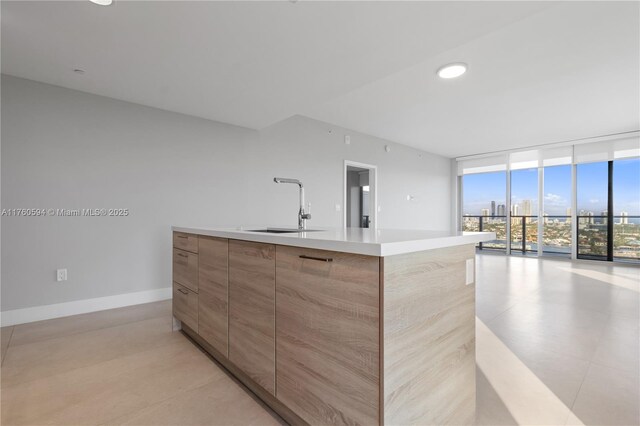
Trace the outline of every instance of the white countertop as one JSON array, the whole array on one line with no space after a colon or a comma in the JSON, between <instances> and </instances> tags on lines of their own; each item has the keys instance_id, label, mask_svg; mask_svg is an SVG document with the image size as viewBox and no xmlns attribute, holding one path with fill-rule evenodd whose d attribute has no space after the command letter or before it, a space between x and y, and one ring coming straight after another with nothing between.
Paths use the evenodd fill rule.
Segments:
<instances>
[{"instance_id":1,"label":"white countertop","mask_svg":"<svg viewBox=\"0 0 640 426\"><path fill-rule=\"evenodd\" d=\"M257 229L266 229L266 226L244 227L225 229L202 227L188 227L172 226L173 231L233 239L318 249L376 256L388 256L460 245L471 244L493 240L497 236L492 232L461 232L455 233L444 231L378 229L348 228L308 228L319 230L315 232L308 232L275 234L249 231Z\"/></svg>"}]
</instances>

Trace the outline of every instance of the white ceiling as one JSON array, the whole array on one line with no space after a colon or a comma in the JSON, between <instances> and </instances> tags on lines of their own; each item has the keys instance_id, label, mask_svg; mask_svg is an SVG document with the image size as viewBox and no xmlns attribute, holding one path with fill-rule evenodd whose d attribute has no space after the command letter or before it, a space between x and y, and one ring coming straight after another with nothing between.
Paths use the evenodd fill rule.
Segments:
<instances>
[{"instance_id":1,"label":"white ceiling","mask_svg":"<svg viewBox=\"0 0 640 426\"><path fill-rule=\"evenodd\" d=\"M299 114L448 156L455 156L638 129L640 125L640 30L638 2L309 2L182 2L117 0L112 7L98 7L86 1L1 1L2 72L22 77L174 111L258 129ZM444 81L434 76L436 67L455 60L469 63L469 72L458 80ZM73 72L74 67L86 70L84 76Z\"/></svg>"}]
</instances>

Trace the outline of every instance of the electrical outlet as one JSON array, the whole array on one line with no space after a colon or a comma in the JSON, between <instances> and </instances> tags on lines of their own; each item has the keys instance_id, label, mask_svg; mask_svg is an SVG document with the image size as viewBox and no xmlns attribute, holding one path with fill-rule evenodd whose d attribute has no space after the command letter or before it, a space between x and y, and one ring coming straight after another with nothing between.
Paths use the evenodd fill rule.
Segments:
<instances>
[{"instance_id":1,"label":"electrical outlet","mask_svg":"<svg viewBox=\"0 0 640 426\"><path fill-rule=\"evenodd\" d=\"M474 259L467 259L466 262L466 277L465 284L468 285L473 284L475 279L475 270Z\"/></svg>"},{"instance_id":2,"label":"electrical outlet","mask_svg":"<svg viewBox=\"0 0 640 426\"><path fill-rule=\"evenodd\" d=\"M67 280L67 269L58 269L57 272L56 279L58 282Z\"/></svg>"}]
</instances>

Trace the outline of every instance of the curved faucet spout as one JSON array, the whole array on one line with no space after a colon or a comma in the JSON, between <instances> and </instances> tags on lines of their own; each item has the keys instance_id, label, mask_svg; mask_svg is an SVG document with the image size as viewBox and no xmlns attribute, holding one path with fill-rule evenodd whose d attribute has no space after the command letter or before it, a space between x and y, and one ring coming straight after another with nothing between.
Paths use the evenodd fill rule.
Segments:
<instances>
[{"instance_id":1,"label":"curved faucet spout","mask_svg":"<svg viewBox=\"0 0 640 426\"><path fill-rule=\"evenodd\" d=\"M299 186L299 197L300 205L298 215L298 230L306 230L306 220L311 218L310 213L305 212L304 206L305 202L304 187L301 181L297 179L287 178L282 178L274 177L274 183L284 183L295 184Z\"/></svg>"},{"instance_id":2,"label":"curved faucet spout","mask_svg":"<svg viewBox=\"0 0 640 426\"><path fill-rule=\"evenodd\" d=\"M282 178L274 177L274 182L277 183L285 183L296 184L300 186L301 187L303 187L303 185L301 181L297 179L287 178Z\"/></svg>"}]
</instances>

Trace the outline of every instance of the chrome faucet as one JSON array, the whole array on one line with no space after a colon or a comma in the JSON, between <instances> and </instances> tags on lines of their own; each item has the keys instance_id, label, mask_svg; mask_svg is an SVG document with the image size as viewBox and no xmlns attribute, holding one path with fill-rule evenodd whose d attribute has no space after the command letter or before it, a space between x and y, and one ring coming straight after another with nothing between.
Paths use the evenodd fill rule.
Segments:
<instances>
[{"instance_id":1,"label":"chrome faucet","mask_svg":"<svg viewBox=\"0 0 640 426\"><path fill-rule=\"evenodd\" d=\"M304 204L305 206L304 189L303 185L301 181L297 179L283 178L274 177L274 183L286 183L295 184L299 186L299 197L300 205L298 215L298 230L306 230L306 220L311 219L311 214L305 211Z\"/></svg>"}]
</instances>

